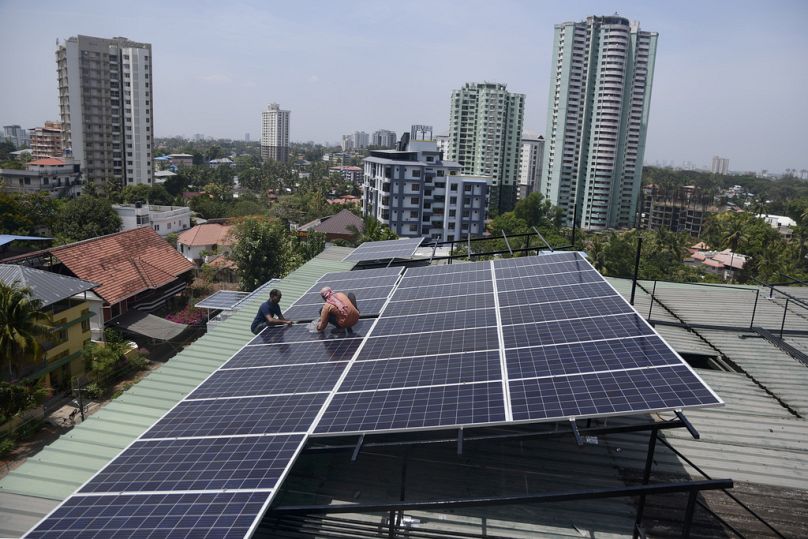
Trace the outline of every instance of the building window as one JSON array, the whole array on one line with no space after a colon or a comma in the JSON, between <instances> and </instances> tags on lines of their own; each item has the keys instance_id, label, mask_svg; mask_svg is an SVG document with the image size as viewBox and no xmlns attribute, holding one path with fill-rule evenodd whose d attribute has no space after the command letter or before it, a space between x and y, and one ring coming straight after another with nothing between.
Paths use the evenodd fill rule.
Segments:
<instances>
[{"instance_id":1,"label":"building window","mask_svg":"<svg viewBox=\"0 0 808 539\"><path fill-rule=\"evenodd\" d=\"M450 192L451 191L455 192L458 191L458 187L457 184L451 184L450 188Z\"/></svg>"},{"instance_id":2,"label":"building window","mask_svg":"<svg viewBox=\"0 0 808 539\"><path fill-rule=\"evenodd\" d=\"M445 171L443 170L437 170L437 176L441 177L445 176Z\"/></svg>"},{"instance_id":3,"label":"building window","mask_svg":"<svg viewBox=\"0 0 808 539\"><path fill-rule=\"evenodd\" d=\"M412 176L415 177L420 177L421 175L421 170L419 169L413 169L411 172Z\"/></svg>"}]
</instances>

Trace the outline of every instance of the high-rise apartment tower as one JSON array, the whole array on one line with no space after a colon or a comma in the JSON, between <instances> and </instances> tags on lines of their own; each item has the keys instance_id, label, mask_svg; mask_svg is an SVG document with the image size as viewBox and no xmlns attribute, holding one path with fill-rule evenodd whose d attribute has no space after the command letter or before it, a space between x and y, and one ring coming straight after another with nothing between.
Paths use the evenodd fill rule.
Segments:
<instances>
[{"instance_id":1,"label":"high-rise apartment tower","mask_svg":"<svg viewBox=\"0 0 808 539\"><path fill-rule=\"evenodd\" d=\"M453 91L451 100L450 123L447 160L460 162L464 174L493 177L489 202L489 210L498 213L512 210L516 199L520 162L520 155L525 95L507 92L505 84L487 83L467 83L459 90Z\"/></svg>"},{"instance_id":2,"label":"high-rise apartment tower","mask_svg":"<svg viewBox=\"0 0 808 539\"><path fill-rule=\"evenodd\" d=\"M153 183L153 85L152 52L150 44L134 42L122 37L108 39L78 35L57 46L56 56L58 72L59 100L63 131L63 147L81 164L86 180L92 182L114 181L124 185Z\"/></svg>"},{"instance_id":3,"label":"high-rise apartment tower","mask_svg":"<svg viewBox=\"0 0 808 539\"><path fill-rule=\"evenodd\" d=\"M566 222L571 225L577 204L577 224L585 229L600 229L634 226L639 195L658 33L640 31L639 24L618 16L591 17L582 22L566 22L555 26L555 32L547 120L545 154L541 192L564 211Z\"/></svg>"},{"instance_id":4,"label":"high-rise apartment tower","mask_svg":"<svg viewBox=\"0 0 808 539\"><path fill-rule=\"evenodd\" d=\"M277 103L268 104L267 110L262 112L262 127L261 144L262 158L285 162L289 159L289 126L290 110L281 110Z\"/></svg>"}]
</instances>

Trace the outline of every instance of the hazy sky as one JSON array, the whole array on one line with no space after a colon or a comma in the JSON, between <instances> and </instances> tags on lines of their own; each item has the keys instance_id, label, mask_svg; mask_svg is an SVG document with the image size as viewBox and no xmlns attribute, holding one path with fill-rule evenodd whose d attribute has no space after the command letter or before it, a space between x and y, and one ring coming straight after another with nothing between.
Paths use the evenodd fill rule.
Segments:
<instances>
[{"instance_id":1,"label":"hazy sky","mask_svg":"<svg viewBox=\"0 0 808 539\"><path fill-rule=\"evenodd\" d=\"M556 23L615 12L641 23L641 29L660 32L645 161L690 162L706 166L715 153L729 158L732 170L808 168L808 1L551 2L547 1L308 1L104 1L0 0L0 123L31 127L58 117L55 40L81 34L103 37L123 36L153 44L155 123L156 136L205 134L212 137L243 138L248 131L254 141L260 135L260 112L272 101L291 111L291 140L338 141L342 133L391 129L400 133L414 123L434 125L436 134L447 130L450 92L468 81L506 82L509 90L526 94L525 128L543 134L545 128L553 28Z\"/></svg>"}]
</instances>

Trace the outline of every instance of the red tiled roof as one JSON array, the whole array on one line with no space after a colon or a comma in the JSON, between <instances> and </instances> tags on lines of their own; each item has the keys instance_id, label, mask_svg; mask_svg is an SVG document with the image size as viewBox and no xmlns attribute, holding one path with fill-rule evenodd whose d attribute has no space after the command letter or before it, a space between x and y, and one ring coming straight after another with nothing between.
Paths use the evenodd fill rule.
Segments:
<instances>
[{"instance_id":1,"label":"red tiled roof","mask_svg":"<svg viewBox=\"0 0 808 539\"><path fill-rule=\"evenodd\" d=\"M40 166L56 166L65 164L64 160L59 158L48 157L46 158L39 159L29 162L29 165Z\"/></svg>"},{"instance_id":2,"label":"red tiled roof","mask_svg":"<svg viewBox=\"0 0 808 539\"><path fill-rule=\"evenodd\" d=\"M114 304L144 291L158 288L167 284L195 266L164 240L151 227L143 227L55 248L49 251L75 275L79 278L101 284L95 290L107 303Z\"/></svg>"},{"instance_id":3,"label":"red tiled roof","mask_svg":"<svg viewBox=\"0 0 808 539\"><path fill-rule=\"evenodd\" d=\"M178 242L187 246L228 245L232 244L231 230L232 226L213 223L209 223L196 226L181 233L178 237Z\"/></svg>"}]
</instances>

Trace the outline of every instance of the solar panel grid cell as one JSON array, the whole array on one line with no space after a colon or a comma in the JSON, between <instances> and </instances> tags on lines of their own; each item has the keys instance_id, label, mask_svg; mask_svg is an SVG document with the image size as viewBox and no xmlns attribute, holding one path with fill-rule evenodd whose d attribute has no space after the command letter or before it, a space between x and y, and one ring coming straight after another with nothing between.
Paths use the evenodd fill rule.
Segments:
<instances>
[{"instance_id":1,"label":"solar panel grid cell","mask_svg":"<svg viewBox=\"0 0 808 539\"><path fill-rule=\"evenodd\" d=\"M344 338L345 337L332 335L327 332L310 332L305 325L293 325L289 326L281 326L269 327L264 330L257 336L250 341L249 345L279 344L283 343L314 342ZM362 337L366 335L373 322L372 320L361 320L352 328L354 332L350 338Z\"/></svg>"},{"instance_id":2,"label":"solar panel grid cell","mask_svg":"<svg viewBox=\"0 0 808 539\"><path fill-rule=\"evenodd\" d=\"M538 265L533 264L520 266L516 266L497 268L496 272L498 278L526 277L540 275L556 274L570 272L592 270L592 266L582 259L572 260L572 261L553 263L549 263Z\"/></svg>"},{"instance_id":3,"label":"solar panel grid cell","mask_svg":"<svg viewBox=\"0 0 808 539\"><path fill-rule=\"evenodd\" d=\"M211 398L268 395L314 392L330 392L347 364L346 362L322 363L249 369L223 370L217 371L188 396L187 400Z\"/></svg>"},{"instance_id":4,"label":"solar panel grid cell","mask_svg":"<svg viewBox=\"0 0 808 539\"><path fill-rule=\"evenodd\" d=\"M503 337L506 348L540 345L552 345L566 343L645 335L653 334L653 330L639 317L634 313L611 316L563 321L545 322L541 323L503 326Z\"/></svg>"},{"instance_id":5,"label":"solar panel grid cell","mask_svg":"<svg viewBox=\"0 0 808 539\"><path fill-rule=\"evenodd\" d=\"M226 363L221 369L274 366L278 365L290 365L306 363L345 361L350 360L362 340L361 338L332 338L317 342L273 345L253 346L245 347Z\"/></svg>"},{"instance_id":6,"label":"solar panel grid cell","mask_svg":"<svg viewBox=\"0 0 808 539\"><path fill-rule=\"evenodd\" d=\"M463 273L488 270L490 272L490 266L488 262L475 262L471 263L459 263L443 265L418 267L407 269L406 275L410 277L442 275L453 273Z\"/></svg>"},{"instance_id":7,"label":"solar panel grid cell","mask_svg":"<svg viewBox=\"0 0 808 539\"><path fill-rule=\"evenodd\" d=\"M83 487L81 493L138 492L181 490L208 490L273 488L303 440L304 434L294 435L142 441L135 442Z\"/></svg>"},{"instance_id":8,"label":"solar panel grid cell","mask_svg":"<svg viewBox=\"0 0 808 539\"><path fill-rule=\"evenodd\" d=\"M480 350L499 349L499 344L496 326L476 329L423 333L377 337L369 338L357 357L357 361L381 358L410 357L415 356L448 353L456 353Z\"/></svg>"},{"instance_id":9,"label":"solar panel grid cell","mask_svg":"<svg viewBox=\"0 0 808 539\"><path fill-rule=\"evenodd\" d=\"M494 304L493 294L481 294L472 296L458 296L439 298L417 301L395 301L394 297L385 309L384 316L410 315L436 313L451 311L466 310L474 310L492 307Z\"/></svg>"},{"instance_id":10,"label":"solar panel grid cell","mask_svg":"<svg viewBox=\"0 0 808 539\"><path fill-rule=\"evenodd\" d=\"M497 285L500 292L508 291L519 290L552 286L593 283L591 282L602 282L602 278L599 273L593 270L588 271L570 272L565 273L526 277L505 278L499 279Z\"/></svg>"},{"instance_id":11,"label":"solar panel grid cell","mask_svg":"<svg viewBox=\"0 0 808 539\"><path fill-rule=\"evenodd\" d=\"M584 299L614 295L614 289L604 282L597 282L589 284L561 286L504 292L499 292L499 302L501 306L521 305L563 301L574 299Z\"/></svg>"},{"instance_id":12,"label":"solar panel grid cell","mask_svg":"<svg viewBox=\"0 0 808 539\"><path fill-rule=\"evenodd\" d=\"M487 308L477 310L436 313L420 316L381 317L374 328L373 335L378 336L391 335L429 331L444 331L467 328L476 328L496 325L496 316L494 308Z\"/></svg>"},{"instance_id":13,"label":"solar panel grid cell","mask_svg":"<svg viewBox=\"0 0 808 539\"><path fill-rule=\"evenodd\" d=\"M395 284L398 279L398 275L389 275L387 276L372 277L349 279L320 280L310 287L307 293L318 292L323 287L328 286L334 289L339 289L343 287L356 287L360 286L369 287L380 287L384 286L391 287ZM359 275L363 272L352 272Z\"/></svg>"},{"instance_id":14,"label":"solar panel grid cell","mask_svg":"<svg viewBox=\"0 0 808 539\"><path fill-rule=\"evenodd\" d=\"M387 298L393 288L392 284L388 286L368 287L359 281L351 281L352 285L334 288L334 292L354 293L358 299L372 299ZM320 308L324 303L319 291L306 293L295 302L294 306L305 305L316 305Z\"/></svg>"},{"instance_id":15,"label":"solar panel grid cell","mask_svg":"<svg viewBox=\"0 0 808 539\"><path fill-rule=\"evenodd\" d=\"M446 285L461 283L480 281L491 281L491 274L489 268L484 270L471 271L452 273L448 273L431 276L423 275L418 275L409 277L409 270L402 279L398 287L399 289L425 286Z\"/></svg>"},{"instance_id":16,"label":"solar panel grid cell","mask_svg":"<svg viewBox=\"0 0 808 539\"><path fill-rule=\"evenodd\" d=\"M500 308L500 313L503 326L513 324L529 323L556 320L572 319L582 317L634 312L621 297L616 295L607 297L591 298L551 303L546 303L539 306L529 304L509 307Z\"/></svg>"},{"instance_id":17,"label":"solar panel grid cell","mask_svg":"<svg viewBox=\"0 0 808 539\"><path fill-rule=\"evenodd\" d=\"M454 296L459 296L475 294L489 293L493 291L493 283L490 281L464 282L453 284L448 284L401 289L397 290L393 297L394 301L415 300Z\"/></svg>"}]
</instances>

